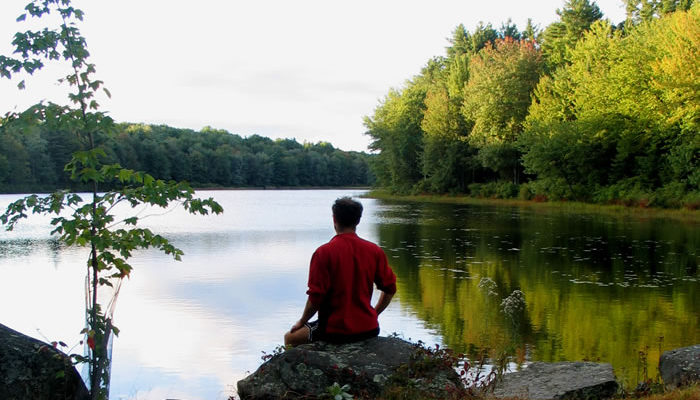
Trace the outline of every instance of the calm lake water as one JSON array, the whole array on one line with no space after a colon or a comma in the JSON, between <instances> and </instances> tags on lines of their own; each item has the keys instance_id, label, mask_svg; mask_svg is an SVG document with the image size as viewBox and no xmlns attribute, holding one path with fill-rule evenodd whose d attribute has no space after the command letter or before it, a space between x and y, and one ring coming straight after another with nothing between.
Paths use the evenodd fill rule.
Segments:
<instances>
[{"instance_id":1,"label":"calm lake water","mask_svg":"<svg viewBox=\"0 0 700 400\"><path fill-rule=\"evenodd\" d=\"M648 374L655 377L659 351L700 343L700 230L697 225L668 220L574 214L529 208L395 203L364 199L365 212L358 234L383 246L398 277L396 299L379 319L384 334L395 332L409 339L445 345L468 354L508 352L518 361L598 360L612 363L619 378L630 383L642 378L639 350L648 352ZM231 191L199 192L199 196L212 196L224 206L224 216L192 217L177 209L146 218L145 225L163 234L186 252L181 263L151 250L134 254L132 278L124 283L117 304L115 322L122 332L114 343L111 399L224 399L235 393L235 382L260 366L262 351L270 352L282 342L282 335L299 317L304 306L308 263L313 250L333 237L330 205L338 196L362 194L358 191ZM39 339L78 343L83 325L84 277L87 253L84 249L66 248L50 238L47 218L31 217L12 232L0 232L0 322ZM518 288L524 293L525 311L512 317L502 312L501 301ZM0 196L1 209L18 196ZM485 277L493 281L491 290L484 289ZM153 210L135 210L145 215L154 214Z\"/></svg>"}]
</instances>

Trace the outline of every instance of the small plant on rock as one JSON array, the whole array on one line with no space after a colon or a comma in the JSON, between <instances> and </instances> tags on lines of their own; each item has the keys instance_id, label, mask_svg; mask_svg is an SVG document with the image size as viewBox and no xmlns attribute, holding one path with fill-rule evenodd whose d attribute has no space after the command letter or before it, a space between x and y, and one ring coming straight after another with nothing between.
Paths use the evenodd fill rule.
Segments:
<instances>
[{"instance_id":1,"label":"small plant on rock","mask_svg":"<svg viewBox=\"0 0 700 400\"><path fill-rule=\"evenodd\" d=\"M341 387L338 382L334 382L333 385L329 386L327 390L333 400L352 400L353 396L349 393L348 393L350 389L350 385L346 384Z\"/></svg>"}]
</instances>

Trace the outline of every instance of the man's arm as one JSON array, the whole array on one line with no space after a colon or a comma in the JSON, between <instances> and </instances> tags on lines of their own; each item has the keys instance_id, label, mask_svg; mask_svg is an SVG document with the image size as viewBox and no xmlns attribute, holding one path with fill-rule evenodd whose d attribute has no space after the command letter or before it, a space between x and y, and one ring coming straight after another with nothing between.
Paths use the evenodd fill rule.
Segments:
<instances>
[{"instance_id":1,"label":"man's arm","mask_svg":"<svg viewBox=\"0 0 700 400\"><path fill-rule=\"evenodd\" d=\"M379 299L377 303L374 307L376 311L377 315L384 311L391 301L393 297L393 294L388 294L387 292L381 291L380 290L381 293Z\"/></svg>"},{"instance_id":2,"label":"man's arm","mask_svg":"<svg viewBox=\"0 0 700 400\"><path fill-rule=\"evenodd\" d=\"M293 332L303 327L305 323L307 323L319 309L319 305L313 304L309 298L307 300L302 316L299 321L294 324L289 332Z\"/></svg>"}]
</instances>

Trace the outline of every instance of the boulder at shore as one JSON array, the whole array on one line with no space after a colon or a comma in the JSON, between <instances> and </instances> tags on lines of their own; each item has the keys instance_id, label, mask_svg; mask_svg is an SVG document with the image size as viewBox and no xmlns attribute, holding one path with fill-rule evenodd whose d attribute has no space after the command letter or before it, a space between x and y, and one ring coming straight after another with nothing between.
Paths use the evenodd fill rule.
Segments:
<instances>
[{"instance_id":1,"label":"boulder at shore","mask_svg":"<svg viewBox=\"0 0 700 400\"><path fill-rule=\"evenodd\" d=\"M505 374L501 382L496 385L493 395L498 398L515 398L544 400L555 399L602 399L612 397L616 392L618 387L611 365L588 362L563 362L551 363L537 362L529 365L521 371Z\"/></svg>"},{"instance_id":2,"label":"boulder at shore","mask_svg":"<svg viewBox=\"0 0 700 400\"><path fill-rule=\"evenodd\" d=\"M341 345L335 345L319 342L295 347L274 356L259 367L257 371L237 383L238 394L242 400L250 400L313 397L329 394L328 388L337 382L340 386L348 384L350 387L347 392L357 397L371 398L380 394L391 377L399 367L414 361L420 348L413 344L395 337L377 337L363 341ZM427 387L435 387L436 392L457 387L460 383L459 378L454 369L447 367L437 368L436 373L423 384Z\"/></svg>"},{"instance_id":3,"label":"boulder at shore","mask_svg":"<svg viewBox=\"0 0 700 400\"><path fill-rule=\"evenodd\" d=\"M50 345L20 333L0 324L0 399L7 400L81 400L89 398L87 389L80 376L66 355Z\"/></svg>"},{"instance_id":4,"label":"boulder at shore","mask_svg":"<svg viewBox=\"0 0 700 400\"><path fill-rule=\"evenodd\" d=\"M665 384L670 387L678 387L686 385L696 382L700 382L700 343L692 346L677 349L665 352L661 356L659 362L659 372Z\"/></svg>"}]
</instances>

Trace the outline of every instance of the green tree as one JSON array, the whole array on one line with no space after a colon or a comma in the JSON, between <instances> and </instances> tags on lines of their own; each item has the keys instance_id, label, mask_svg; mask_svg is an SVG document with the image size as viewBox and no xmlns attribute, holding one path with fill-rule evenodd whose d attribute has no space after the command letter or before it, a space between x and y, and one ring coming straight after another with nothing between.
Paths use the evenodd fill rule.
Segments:
<instances>
[{"instance_id":1,"label":"green tree","mask_svg":"<svg viewBox=\"0 0 700 400\"><path fill-rule=\"evenodd\" d=\"M446 71L446 78L438 81L428 90L425 100L426 107L421 125L424 134L423 139L423 149L421 164L425 189L435 192L460 191L465 192L469 174L474 172L474 152L467 139L472 125L470 121L466 121L460 111L463 100L463 89L468 79L468 54L462 54L453 58Z\"/></svg>"},{"instance_id":2,"label":"green tree","mask_svg":"<svg viewBox=\"0 0 700 400\"><path fill-rule=\"evenodd\" d=\"M80 141L77 136L68 131L59 129L58 127L53 127L48 121L42 131L46 135L47 147L47 153L51 160L50 165L56 176L56 182L55 186L45 188L45 190L52 190L58 188L67 188L74 187L75 183L70 180L70 175L64 171L64 166L70 159L73 152L80 150Z\"/></svg>"},{"instance_id":3,"label":"green tree","mask_svg":"<svg viewBox=\"0 0 700 400\"><path fill-rule=\"evenodd\" d=\"M538 41L540 34L540 30L538 25L533 25L532 19L528 17L527 24L525 30L523 30L522 35L522 39L524 39L532 41Z\"/></svg>"},{"instance_id":4,"label":"green tree","mask_svg":"<svg viewBox=\"0 0 700 400\"><path fill-rule=\"evenodd\" d=\"M424 179L430 187L431 191L444 192L458 185L454 180L454 171L456 167L454 157L446 157L446 152L453 147L460 136L459 107L451 103L447 93L447 88L439 87L429 91L425 99L426 109L421 125L424 135L424 141L422 159L422 168Z\"/></svg>"},{"instance_id":5,"label":"green tree","mask_svg":"<svg viewBox=\"0 0 700 400\"><path fill-rule=\"evenodd\" d=\"M473 48L472 49L473 44L472 41L471 36L463 24L459 24L455 29L452 34L452 36L449 40L450 46L446 48L448 58L453 59L462 55L467 54L472 52Z\"/></svg>"},{"instance_id":6,"label":"green tree","mask_svg":"<svg viewBox=\"0 0 700 400\"><path fill-rule=\"evenodd\" d=\"M223 144L215 149L212 161L212 169L211 181L222 185L229 186L233 185L234 177L234 170L233 166L234 150L229 144Z\"/></svg>"},{"instance_id":7,"label":"green tree","mask_svg":"<svg viewBox=\"0 0 700 400\"><path fill-rule=\"evenodd\" d=\"M641 0L624 0L626 13L626 20L625 24L627 27L631 27L637 24L640 20L639 7L641 3Z\"/></svg>"},{"instance_id":8,"label":"green tree","mask_svg":"<svg viewBox=\"0 0 700 400\"><path fill-rule=\"evenodd\" d=\"M409 83L402 91L392 90L375 110L373 118L365 117L365 125L368 129L367 134L372 137L371 149L381 151L374 164L374 171L383 186L390 187L401 192L408 192L421 179L423 175L418 161L421 155L423 142L421 124L425 107L424 101L426 96L425 75Z\"/></svg>"},{"instance_id":9,"label":"green tree","mask_svg":"<svg viewBox=\"0 0 700 400\"><path fill-rule=\"evenodd\" d=\"M531 41L516 41L508 39L498 39L494 45L487 45L477 56L472 58L469 66L470 78L465 88L462 112L466 120L475 122L469 136L470 142L479 149L479 155L483 166L500 173L503 177L510 176L516 184L518 182L519 156L514 144L518 136L522 131L522 124L526 117L532 91L537 83L541 69L541 56Z\"/></svg>"},{"instance_id":10,"label":"green tree","mask_svg":"<svg viewBox=\"0 0 700 400\"><path fill-rule=\"evenodd\" d=\"M484 25L483 21L479 23L471 35L471 49L474 53L478 52L483 48L489 43L493 43L499 36L497 31L493 27L491 23Z\"/></svg>"},{"instance_id":11,"label":"green tree","mask_svg":"<svg viewBox=\"0 0 700 400\"><path fill-rule=\"evenodd\" d=\"M514 40L520 40L521 34L518 29L516 25L514 24L510 18L506 22L502 24L500 29L498 33L500 38L504 39L506 38L510 38ZM527 21L530 22L530 20Z\"/></svg>"},{"instance_id":12,"label":"green tree","mask_svg":"<svg viewBox=\"0 0 700 400\"><path fill-rule=\"evenodd\" d=\"M44 197L31 195L10 204L0 220L10 230L30 213L55 215L50 223L54 226L53 232L67 245L86 246L90 251L87 263L86 326L82 331L87 345L87 355L71 355L79 362L87 363L89 371L89 391L92 399L107 399L110 377L110 345L113 335L118 335L118 329L111 323L117 293L124 277L128 277L132 269L128 261L135 249L154 247L179 260L183 253L163 237L147 229L137 227L138 216L118 220L113 212L115 205L124 203L134 207L145 204L155 207L167 207L170 202L179 202L191 213L220 213L223 209L212 199L201 200L194 197L193 191L187 184L157 180L149 175L122 168L118 165L104 163L105 151L97 145L97 134L108 134L114 131L114 122L101 111L95 98L99 90L105 90L101 81L94 79L95 66L89 62L86 42L78 28L84 12L71 6L70 0L34 0L27 5L24 13L16 20L23 21L28 17L40 19L52 13L59 17L58 25L35 31L30 30L17 33L13 42L15 58L0 55L0 76L8 78L25 73L32 74L41 69L46 61L65 61L73 70L60 81L65 82L74 90L68 95L72 105L63 106L39 103L20 113L9 113L3 118L0 130L15 129L21 132L30 133L48 123L58 128L75 134L83 141L84 149L73 153L65 168L72 180L91 189L90 200L84 201L80 195L67 191L59 191ZM106 304L97 300L112 291ZM21 90L26 86L23 79L17 84ZM101 191L104 187L117 189Z\"/></svg>"},{"instance_id":13,"label":"green tree","mask_svg":"<svg viewBox=\"0 0 700 400\"><path fill-rule=\"evenodd\" d=\"M593 22L601 19L603 15L596 3L592 3L587 0L567 0L563 8L555 10L560 20L548 25L542 34L542 52L550 71L554 71L558 67L568 62L570 58L569 53Z\"/></svg>"},{"instance_id":14,"label":"green tree","mask_svg":"<svg viewBox=\"0 0 700 400\"><path fill-rule=\"evenodd\" d=\"M0 125L0 151L8 165L8 168L11 172L6 173L2 183L7 189L16 190L29 183L31 178L30 158L22 142L16 129L7 125L12 117L8 116L3 119L2 127Z\"/></svg>"},{"instance_id":15,"label":"green tree","mask_svg":"<svg viewBox=\"0 0 700 400\"><path fill-rule=\"evenodd\" d=\"M648 21L676 11L688 11L694 2L694 0L625 0L626 11L627 17L626 24L631 27L643 21Z\"/></svg>"}]
</instances>

